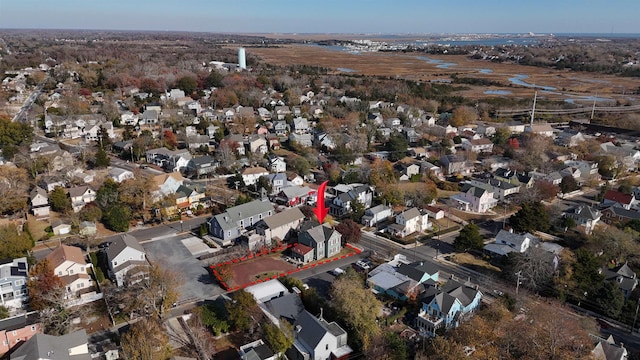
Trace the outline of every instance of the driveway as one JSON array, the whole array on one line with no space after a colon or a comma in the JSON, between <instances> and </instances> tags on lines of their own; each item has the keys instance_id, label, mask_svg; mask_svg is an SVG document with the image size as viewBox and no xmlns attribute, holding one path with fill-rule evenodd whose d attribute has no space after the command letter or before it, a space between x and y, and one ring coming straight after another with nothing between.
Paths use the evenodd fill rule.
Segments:
<instances>
[{"instance_id":1,"label":"driveway","mask_svg":"<svg viewBox=\"0 0 640 360\"><path fill-rule=\"evenodd\" d=\"M176 235L142 242L141 244L145 250L149 259L153 263L158 263L163 267L176 273L181 277L179 290L180 294L179 302L189 302L208 299L212 299L225 292L213 280L206 269L200 262L187 248L181 241L192 236L190 235Z\"/></svg>"}]
</instances>

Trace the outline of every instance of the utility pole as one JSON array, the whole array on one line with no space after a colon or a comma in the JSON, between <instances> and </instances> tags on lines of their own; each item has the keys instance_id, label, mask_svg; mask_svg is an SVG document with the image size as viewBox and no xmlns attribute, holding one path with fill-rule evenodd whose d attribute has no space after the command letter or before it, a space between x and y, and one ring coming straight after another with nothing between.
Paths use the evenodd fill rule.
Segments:
<instances>
[{"instance_id":1,"label":"utility pole","mask_svg":"<svg viewBox=\"0 0 640 360\"><path fill-rule=\"evenodd\" d=\"M519 286L521 282L522 278L521 280L521 270L514 274L517 275L516 292L516 296L518 295L519 291Z\"/></svg>"},{"instance_id":2,"label":"utility pole","mask_svg":"<svg viewBox=\"0 0 640 360\"><path fill-rule=\"evenodd\" d=\"M598 94L596 91L596 97L595 95L594 100L592 108L590 120L593 120L595 109L596 102L597 100Z\"/></svg>"}]
</instances>

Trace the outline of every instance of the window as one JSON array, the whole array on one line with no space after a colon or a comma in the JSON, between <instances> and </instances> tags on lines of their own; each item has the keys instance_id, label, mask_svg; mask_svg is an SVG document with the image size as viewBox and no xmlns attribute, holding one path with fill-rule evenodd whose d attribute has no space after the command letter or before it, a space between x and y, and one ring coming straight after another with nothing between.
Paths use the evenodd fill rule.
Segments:
<instances>
[{"instance_id":1,"label":"window","mask_svg":"<svg viewBox=\"0 0 640 360\"><path fill-rule=\"evenodd\" d=\"M22 280L16 280L14 283L15 286L19 286L23 285L24 281Z\"/></svg>"},{"instance_id":2,"label":"window","mask_svg":"<svg viewBox=\"0 0 640 360\"><path fill-rule=\"evenodd\" d=\"M36 326L34 325L31 326L31 331L36 331Z\"/></svg>"},{"instance_id":3,"label":"window","mask_svg":"<svg viewBox=\"0 0 640 360\"><path fill-rule=\"evenodd\" d=\"M85 272L85 268L83 267L81 267L80 270L80 272Z\"/></svg>"},{"instance_id":4,"label":"window","mask_svg":"<svg viewBox=\"0 0 640 360\"><path fill-rule=\"evenodd\" d=\"M17 331L13 330L15 331L12 331L12 335L15 336L17 335Z\"/></svg>"},{"instance_id":5,"label":"window","mask_svg":"<svg viewBox=\"0 0 640 360\"><path fill-rule=\"evenodd\" d=\"M117 261L113 261L113 266L117 266Z\"/></svg>"},{"instance_id":6,"label":"window","mask_svg":"<svg viewBox=\"0 0 640 360\"><path fill-rule=\"evenodd\" d=\"M62 271L59 271L58 274L60 276L62 276Z\"/></svg>"},{"instance_id":7,"label":"window","mask_svg":"<svg viewBox=\"0 0 640 360\"><path fill-rule=\"evenodd\" d=\"M79 289L84 287L84 283L82 282L83 283L78 283L77 286L78 290Z\"/></svg>"},{"instance_id":8,"label":"window","mask_svg":"<svg viewBox=\"0 0 640 360\"><path fill-rule=\"evenodd\" d=\"M329 346L327 343L325 349L328 350Z\"/></svg>"},{"instance_id":9,"label":"window","mask_svg":"<svg viewBox=\"0 0 640 360\"><path fill-rule=\"evenodd\" d=\"M71 268L69 271L70 276L71 275L73 275L73 271Z\"/></svg>"}]
</instances>

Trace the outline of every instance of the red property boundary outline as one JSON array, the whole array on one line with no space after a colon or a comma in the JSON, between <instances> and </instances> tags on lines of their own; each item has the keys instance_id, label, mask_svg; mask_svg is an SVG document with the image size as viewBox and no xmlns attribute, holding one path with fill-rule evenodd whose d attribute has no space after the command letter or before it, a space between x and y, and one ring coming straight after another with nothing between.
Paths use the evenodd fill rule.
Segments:
<instances>
[{"instance_id":1,"label":"red property boundary outline","mask_svg":"<svg viewBox=\"0 0 640 360\"><path fill-rule=\"evenodd\" d=\"M305 265L301 267L284 272L265 279L260 279L234 287L230 287L227 283L223 281L216 268L228 265L236 264L265 255L288 249L294 246L295 244L282 245L270 250L263 250L257 253L219 263L215 265L210 265L210 268L214 276L220 284L226 291L231 292L251 286L263 282L283 277L311 268L334 261L342 259L362 253L363 250L348 243L344 246L354 251L347 254L334 257L330 259L324 259L314 263Z\"/></svg>"}]
</instances>

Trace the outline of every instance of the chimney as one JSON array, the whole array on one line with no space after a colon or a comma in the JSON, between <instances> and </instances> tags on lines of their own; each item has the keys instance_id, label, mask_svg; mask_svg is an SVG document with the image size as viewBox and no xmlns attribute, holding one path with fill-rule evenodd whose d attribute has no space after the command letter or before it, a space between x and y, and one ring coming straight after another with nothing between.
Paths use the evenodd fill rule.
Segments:
<instances>
[{"instance_id":1,"label":"chimney","mask_svg":"<svg viewBox=\"0 0 640 360\"><path fill-rule=\"evenodd\" d=\"M295 328L295 332L298 333L301 331L302 327L300 325L296 325Z\"/></svg>"},{"instance_id":2,"label":"chimney","mask_svg":"<svg viewBox=\"0 0 640 360\"><path fill-rule=\"evenodd\" d=\"M323 309L321 306L320 313L320 317L319 315L320 320L323 320Z\"/></svg>"},{"instance_id":3,"label":"chimney","mask_svg":"<svg viewBox=\"0 0 640 360\"><path fill-rule=\"evenodd\" d=\"M513 233L513 228L510 228L509 231L509 233Z\"/></svg>"}]
</instances>

